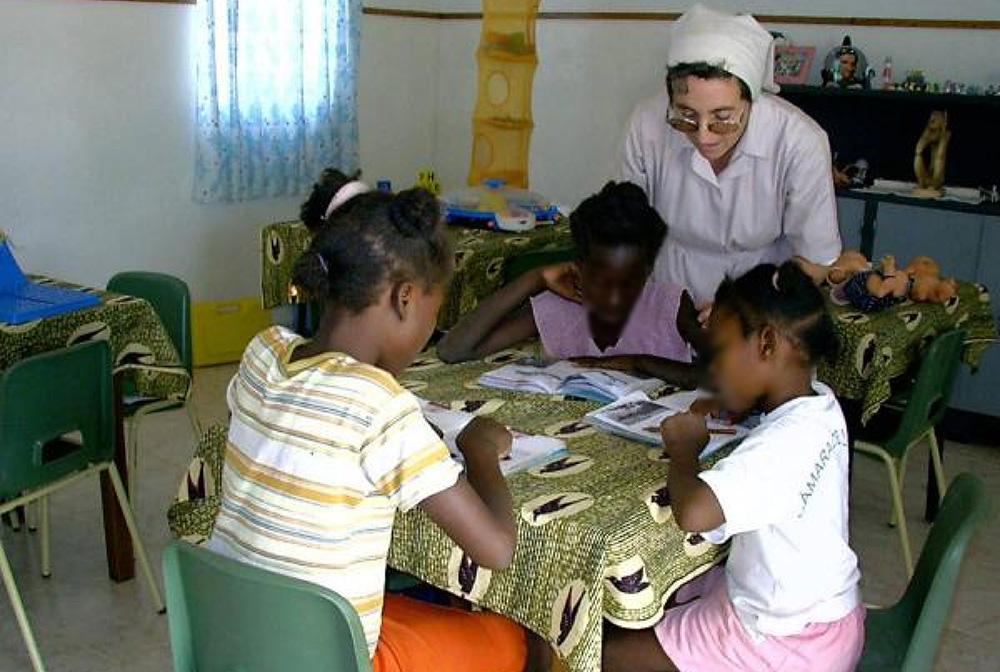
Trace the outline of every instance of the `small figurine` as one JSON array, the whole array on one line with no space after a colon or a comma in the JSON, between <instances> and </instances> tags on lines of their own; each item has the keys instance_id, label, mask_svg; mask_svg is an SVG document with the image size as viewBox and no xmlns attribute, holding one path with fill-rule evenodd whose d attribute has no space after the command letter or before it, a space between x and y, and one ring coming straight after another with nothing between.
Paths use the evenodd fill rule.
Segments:
<instances>
[{"instance_id":1,"label":"small figurine","mask_svg":"<svg viewBox=\"0 0 1000 672\"><path fill-rule=\"evenodd\" d=\"M947 126L948 116L946 111L933 111L927 124L917 143L914 158L914 169L918 186L912 191L912 195L918 198L937 198L941 196L944 182L946 155L951 133Z\"/></svg>"},{"instance_id":2,"label":"small figurine","mask_svg":"<svg viewBox=\"0 0 1000 672\"><path fill-rule=\"evenodd\" d=\"M424 189L435 196L440 196L441 192L441 186L435 172L432 168L426 168L419 171L417 175L416 187Z\"/></svg>"}]
</instances>

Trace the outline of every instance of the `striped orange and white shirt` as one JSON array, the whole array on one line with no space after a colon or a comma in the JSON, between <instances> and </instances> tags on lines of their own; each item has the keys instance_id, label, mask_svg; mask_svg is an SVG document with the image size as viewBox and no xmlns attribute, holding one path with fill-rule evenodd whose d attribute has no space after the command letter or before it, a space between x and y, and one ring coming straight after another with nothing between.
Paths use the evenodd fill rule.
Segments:
<instances>
[{"instance_id":1,"label":"striped orange and white shirt","mask_svg":"<svg viewBox=\"0 0 1000 672\"><path fill-rule=\"evenodd\" d=\"M286 329L277 326L258 335L248 346L239 369L227 390L231 419L223 473L221 509L208 547L226 556L327 587L349 600L361 617L370 653L374 652L380 630L386 560L396 509L406 510L454 484L462 470L422 415L417 399L385 371L336 352L290 363L291 353L304 339Z\"/></svg>"}]
</instances>

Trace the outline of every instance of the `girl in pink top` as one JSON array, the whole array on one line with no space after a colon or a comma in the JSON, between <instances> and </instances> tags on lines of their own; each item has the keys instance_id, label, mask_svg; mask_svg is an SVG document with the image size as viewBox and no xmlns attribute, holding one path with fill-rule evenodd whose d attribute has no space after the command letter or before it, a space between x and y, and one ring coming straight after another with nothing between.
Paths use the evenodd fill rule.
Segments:
<instances>
[{"instance_id":1,"label":"girl in pink top","mask_svg":"<svg viewBox=\"0 0 1000 672\"><path fill-rule=\"evenodd\" d=\"M599 366L655 376L677 385L698 386L701 376L693 362L705 339L692 298L683 287L651 281L650 275L667 231L664 221L650 205L643 191L632 183L609 183L597 194L583 201L570 217L571 230L578 257L577 261L538 269L522 275L486 299L460 321L438 344L438 355L448 363L481 358L538 335L548 358L570 359L586 366Z\"/></svg>"}]
</instances>

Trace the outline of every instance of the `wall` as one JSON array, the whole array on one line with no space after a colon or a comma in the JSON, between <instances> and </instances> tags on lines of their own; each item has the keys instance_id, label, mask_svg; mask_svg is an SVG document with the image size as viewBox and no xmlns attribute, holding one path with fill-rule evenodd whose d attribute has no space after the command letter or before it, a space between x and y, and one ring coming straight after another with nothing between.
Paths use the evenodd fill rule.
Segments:
<instances>
[{"instance_id":1,"label":"wall","mask_svg":"<svg viewBox=\"0 0 1000 672\"><path fill-rule=\"evenodd\" d=\"M198 301L256 295L259 271L258 230L263 223L296 215L299 198L230 205L202 205L192 202L194 72L190 44L194 8L188 5L51 0L2 0L0 10L0 227L10 233L26 269L99 285L116 270L131 267L168 271L187 279ZM618 143L631 107L660 86L668 22L540 21L538 31L540 61L535 90L535 121L531 168L534 187L571 206L613 174ZM388 177L397 185L409 184L418 167L436 165L446 186L464 183L469 160L470 118L475 96L475 53L480 25L475 21L438 21L364 17L359 96L362 160L369 178ZM1000 67L994 57L998 32L851 29L856 41L877 62L891 52L898 72L922 65L933 77L1000 82ZM837 0L836 5L749 0L762 11L833 14L894 15L901 9L893 0ZM674 1L542 0L546 11L617 10L677 11L687 4ZM949 3L907 2L907 15L1000 18L1000 3L990 0ZM378 0L378 6L439 11L477 11L477 0ZM829 48L839 42L844 29L789 26L786 31L797 43Z\"/></svg>"},{"instance_id":2,"label":"wall","mask_svg":"<svg viewBox=\"0 0 1000 672\"><path fill-rule=\"evenodd\" d=\"M259 229L264 223L296 216L300 197L231 205L203 205L192 202L194 73L190 44L195 8L189 5L73 0L3 0L0 4L0 229L8 231L24 268L101 286L113 272L127 267L166 271L188 280L197 301L252 296L259 292ZM370 176L386 176L398 183L409 183L418 168L433 161L435 66L438 46L436 22L364 18L359 99L362 161Z\"/></svg>"},{"instance_id":3,"label":"wall","mask_svg":"<svg viewBox=\"0 0 1000 672\"><path fill-rule=\"evenodd\" d=\"M534 91L535 131L532 138L531 185L556 200L573 205L615 173L618 147L632 107L641 99L657 92L661 86L669 22L539 20L537 26L539 61ZM942 81L949 78L978 83L1000 82L1000 64L995 57L1000 31L873 28L789 25L767 25L768 29L783 31L795 44L816 45L818 56L838 45L846 32L879 68L885 56L891 54L897 74L921 67L930 78ZM477 21L442 21L436 164L447 185L464 182L468 166L471 137L469 121L476 94L476 68L474 54L479 38ZM837 0L833 2L791 3L779 0L749 0L739 3L711 0L714 7L751 8L762 13L864 16L904 16L910 18L957 18L1000 19L1000 3L990 0L941 3L927 0L905 3L905 8L893 0ZM543 11L682 11L690 3L673 1L542 0ZM480 4L474 0L442 0L442 11L478 11ZM814 65L814 81L818 81L819 57Z\"/></svg>"}]
</instances>

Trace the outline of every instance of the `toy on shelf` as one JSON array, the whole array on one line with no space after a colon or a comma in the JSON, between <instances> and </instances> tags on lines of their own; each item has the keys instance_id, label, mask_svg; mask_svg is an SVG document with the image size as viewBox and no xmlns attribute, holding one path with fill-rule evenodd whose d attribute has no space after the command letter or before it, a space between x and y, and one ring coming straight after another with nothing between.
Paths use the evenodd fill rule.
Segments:
<instances>
[{"instance_id":1,"label":"toy on shelf","mask_svg":"<svg viewBox=\"0 0 1000 672\"><path fill-rule=\"evenodd\" d=\"M877 312L907 300L918 302L945 304L957 293L957 282L952 278L942 278L939 264L930 257L923 255L914 257L904 269L898 269L894 255L885 255L878 268L874 267L861 252L847 249L832 265L826 266L813 263L801 257L794 258L800 267L819 285L832 285L831 295L835 300L851 304L863 312Z\"/></svg>"},{"instance_id":2,"label":"toy on shelf","mask_svg":"<svg viewBox=\"0 0 1000 672\"><path fill-rule=\"evenodd\" d=\"M426 168L418 172L415 187L424 189L435 196L440 196L441 192L441 186L435 171L431 168Z\"/></svg>"},{"instance_id":3,"label":"toy on shelf","mask_svg":"<svg viewBox=\"0 0 1000 672\"><path fill-rule=\"evenodd\" d=\"M471 187L448 193L442 198L446 221L451 224L495 230L524 232L533 229L538 225L552 223L562 218L559 209L542 196L531 191L506 186L501 179L488 179L481 186Z\"/></svg>"},{"instance_id":4,"label":"toy on shelf","mask_svg":"<svg viewBox=\"0 0 1000 672\"><path fill-rule=\"evenodd\" d=\"M483 0L483 12L481 40L477 56L479 71L477 102L473 116L473 132L472 153L468 184L479 185L486 179L501 179L510 185L527 188L530 139L533 128L532 105L532 87L537 61L534 24L540 0Z\"/></svg>"},{"instance_id":5,"label":"toy on shelf","mask_svg":"<svg viewBox=\"0 0 1000 672\"><path fill-rule=\"evenodd\" d=\"M942 196L945 176L945 168L948 145L951 137L951 132L948 128L948 115L946 111L933 111L927 124L918 141L915 149L914 168L918 186L913 190L912 195L918 198L937 198Z\"/></svg>"}]
</instances>

